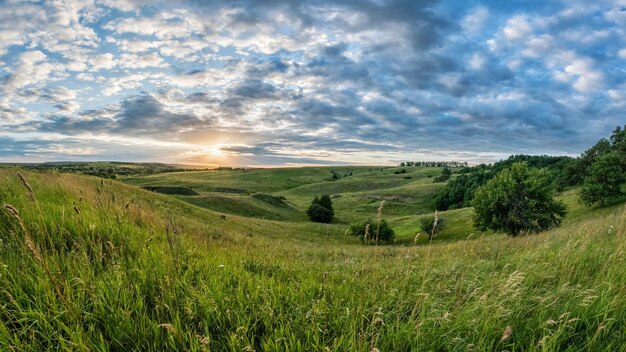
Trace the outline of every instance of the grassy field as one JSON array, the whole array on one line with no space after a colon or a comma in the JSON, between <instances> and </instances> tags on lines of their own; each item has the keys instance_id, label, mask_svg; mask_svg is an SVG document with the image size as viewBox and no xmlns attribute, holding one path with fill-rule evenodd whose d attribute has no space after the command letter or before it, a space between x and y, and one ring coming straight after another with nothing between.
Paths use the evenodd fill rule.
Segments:
<instances>
[{"instance_id":1,"label":"grassy field","mask_svg":"<svg viewBox=\"0 0 626 352\"><path fill-rule=\"evenodd\" d=\"M128 178L122 182L69 174L25 172L21 181L17 169L0 169L0 350L17 351L68 350L88 351L179 350L204 351L488 351L626 351L626 207L620 203L604 209L583 207L575 201L575 189L560 194L571 210L562 227L541 234L517 238L475 232L471 226L471 208L441 213L448 227L429 245L422 236L416 246L411 245L421 216L432 212L429 201L437 186L430 180L441 171L433 168L407 168L407 174L394 174L395 168L358 167L187 172ZM365 246L344 233L349 223L373 217L381 200L386 200L384 213L398 234L398 246ZM339 220L332 224L307 223L303 210L317 193L331 193ZM199 196L162 195L135 186L190 186ZM351 175L331 182L332 172ZM275 200L285 196L285 205Z\"/></svg>"}]
</instances>

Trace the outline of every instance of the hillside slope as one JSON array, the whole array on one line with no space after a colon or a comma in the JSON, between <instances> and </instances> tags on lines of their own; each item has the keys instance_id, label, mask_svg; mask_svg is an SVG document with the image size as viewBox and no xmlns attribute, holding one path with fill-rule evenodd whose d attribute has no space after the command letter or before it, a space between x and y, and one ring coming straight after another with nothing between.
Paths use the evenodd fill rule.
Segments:
<instances>
[{"instance_id":1,"label":"hillside slope","mask_svg":"<svg viewBox=\"0 0 626 352\"><path fill-rule=\"evenodd\" d=\"M346 226L280 222L214 213L179 200L112 181L83 176L46 173L25 173L22 182L16 170L0 170L0 350L239 350L329 350L333 351L468 350L559 350L626 351L626 227L626 207L622 205L580 213L561 228L528 237L508 238L501 235L475 236L470 240L429 246L364 247L342 233Z\"/></svg>"},{"instance_id":2,"label":"hillside slope","mask_svg":"<svg viewBox=\"0 0 626 352\"><path fill-rule=\"evenodd\" d=\"M209 209L227 214L295 222L308 221L306 210L314 196L332 195L336 216L335 223L346 225L375 217L381 201L385 201L384 213L387 218L402 217L432 213L432 198L443 184L433 184L433 178L441 173L441 168L427 167L384 168L380 167L307 167L305 168L290 168L239 170L219 170L192 172L168 173L137 177L127 177L122 180L126 183L143 187L186 187L198 193L194 196L177 195L178 199ZM282 197L287 206L276 206L255 199L254 195L259 193ZM337 175L338 179L333 179L332 175ZM404 169L404 173L395 174Z\"/></svg>"}]
</instances>

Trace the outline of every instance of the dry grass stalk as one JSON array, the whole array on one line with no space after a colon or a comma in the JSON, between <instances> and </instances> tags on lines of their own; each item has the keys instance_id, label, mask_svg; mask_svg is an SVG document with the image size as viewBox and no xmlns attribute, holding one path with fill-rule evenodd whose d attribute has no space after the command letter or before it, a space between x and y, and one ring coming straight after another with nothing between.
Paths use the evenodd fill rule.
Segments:
<instances>
[{"instance_id":1,"label":"dry grass stalk","mask_svg":"<svg viewBox=\"0 0 626 352\"><path fill-rule=\"evenodd\" d=\"M17 172L18 177L23 186L27 189L29 198L31 201L35 201L35 197L34 192L31 186L28 182L23 174L19 172Z\"/></svg>"},{"instance_id":2,"label":"dry grass stalk","mask_svg":"<svg viewBox=\"0 0 626 352\"><path fill-rule=\"evenodd\" d=\"M4 210L12 216L20 220L21 221L20 217L19 219L19 214L16 208L9 204L4 204L3 207Z\"/></svg>"},{"instance_id":3,"label":"dry grass stalk","mask_svg":"<svg viewBox=\"0 0 626 352\"><path fill-rule=\"evenodd\" d=\"M39 204L36 199L35 194L32 187L21 172L17 172L18 177L23 186L27 189L28 193L28 199L35 203L36 208L38 212L40 224L39 225L43 228L41 229L45 228L45 224L44 217Z\"/></svg>"},{"instance_id":4,"label":"dry grass stalk","mask_svg":"<svg viewBox=\"0 0 626 352\"><path fill-rule=\"evenodd\" d=\"M14 218L17 222L24 236L24 242L28 250L35 260L39 263L46 273L46 274L53 285L59 299L63 299L62 291L58 282L50 270L46 262L31 237L30 233L27 229L16 208L9 204L5 204L1 207L5 212Z\"/></svg>"},{"instance_id":5,"label":"dry grass stalk","mask_svg":"<svg viewBox=\"0 0 626 352\"><path fill-rule=\"evenodd\" d=\"M28 232L21 218L17 209L11 205L9 204L4 204L2 208L4 211L16 220L22 231L25 235L28 235Z\"/></svg>"},{"instance_id":6,"label":"dry grass stalk","mask_svg":"<svg viewBox=\"0 0 626 352\"><path fill-rule=\"evenodd\" d=\"M379 242L380 226L382 219L382 214L385 202L385 200L382 200L379 207L377 211L377 227L376 240L376 244L380 243Z\"/></svg>"},{"instance_id":7,"label":"dry grass stalk","mask_svg":"<svg viewBox=\"0 0 626 352\"><path fill-rule=\"evenodd\" d=\"M413 246L415 246L419 238L421 233L419 232L417 232L414 238L413 242Z\"/></svg>"},{"instance_id":8,"label":"dry grass stalk","mask_svg":"<svg viewBox=\"0 0 626 352\"><path fill-rule=\"evenodd\" d=\"M364 237L364 241L367 245L369 242L369 237L370 223L366 224Z\"/></svg>"},{"instance_id":9,"label":"dry grass stalk","mask_svg":"<svg viewBox=\"0 0 626 352\"><path fill-rule=\"evenodd\" d=\"M429 235L430 244L432 244L433 236L434 238L435 233L438 223L438 212L439 211L435 210L433 226Z\"/></svg>"},{"instance_id":10,"label":"dry grass stalk","mask_svg":"<svg viewBox=\"0 0 626 352\"><path fill-rule=\"evenodd\" d=\"M40 253L36 247L35 244L30 236L31 235L25 234L24 239L26 245L28 249L31 254L36 260L40 265L45 266L45 263Z\"/></svg>"}]
</instances>

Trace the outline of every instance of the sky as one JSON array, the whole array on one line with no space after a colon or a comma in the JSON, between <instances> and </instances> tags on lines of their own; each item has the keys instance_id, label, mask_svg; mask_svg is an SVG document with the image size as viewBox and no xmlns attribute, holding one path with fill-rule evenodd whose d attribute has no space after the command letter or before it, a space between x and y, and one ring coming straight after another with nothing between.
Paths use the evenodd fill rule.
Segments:
<instances>
[{"instance_id":1,"label":"sky","mask_svg":"<svg viewBox=\"0 0 626 352\"><path fill-rule=\"evenodd\" d=\"M578 155L626 121L626 0L499 1L373 0L311 1L285 0L181 1L74 0L62 1L0 1L0 162L89 161L152 161L193 165L256 166L351 164L394 164L409 160L453 160L473 163L496 161L512 154Z\"/></svg>"}]
</instances>

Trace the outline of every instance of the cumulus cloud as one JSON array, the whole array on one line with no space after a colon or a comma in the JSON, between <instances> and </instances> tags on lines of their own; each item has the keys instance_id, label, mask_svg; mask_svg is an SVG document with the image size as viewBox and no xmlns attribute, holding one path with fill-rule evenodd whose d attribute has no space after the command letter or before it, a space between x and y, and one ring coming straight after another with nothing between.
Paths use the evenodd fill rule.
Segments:
<instances>
[{"instance_id":1,"label":"cumulus cloud","mask_svg":"<svg viewBox=\"0 0 626 352\"><path fill-rule=\"evenodd\" d=\"M124 54L120 56L119 62L122 67L131 68L163 67L168 65L164 61L159 55L153 53L151 54L139 54L141 55L133 54Z\"/></svg>"},{"instance_id":2,"label":"cumulus cloud","mask_svg":"<svg viewBox=\"0 0 626 352\"><path fill-rule=\"evenodd\" d=\"M110 53L103 53L105 54L100 54L93 57L89 60L89 64L94 71L111 69L116 66L116 61L114 55Z\"/></svg>"},{"instance_id":3,"label":"cumulus cloud","mask_svg":"<svg viewBox=\"0 0 626 352\"><path fill-rule=\"evenodd\" d=\"M502 31L505 38L509 40L518 40L526 38L533 30L531 25L527 16L523 15L518 15L508 19L506 24Z\"/></svg>"},{"instance_id":4,"label":"cumulus cloud","mask_svg":"<svg viewBox=\"0 0 626 352\"><path fill-rule=\"evenodd\" d=\"M484 27L488 20L490 15L489 8L482 6L478 6L471 11L463 18L462 23L463 28L467 31L471 33L477 33L481 31Z\"/></svg>"},{"instance_id":5,"label":"cumulus cloud","mask_svg":"<svg viewBox=\"0 0 626 352\"><path fill-rule=\"evenodd\" d=\"M141 18L133 17L114 20L103 26L103 28L119 34L129 33L143 35L147 36L152 35L159 39L178 38L187 37L194 33L198 33L203 31L204 27L203 21L194 14L186 10L171 12L163 11L152 17L145 17Z\"/></svg>"},{"instance_id":6,"label":"cumulus cloud","mask_svg":"<svg viewBox=\"0 0 626 352\"><path fill-rule=\"evenodd\" d=\"M0 104L7 104L11 97L15 94L18 89L34 84L40 84L48 79L51 72L55 69L55 65L47 62L47 56L39 50L33 51L26 51L20 54L13 69L8 71L10 73L0 80L0 89L2 93Z\"/></svg>"}]
</instances>

